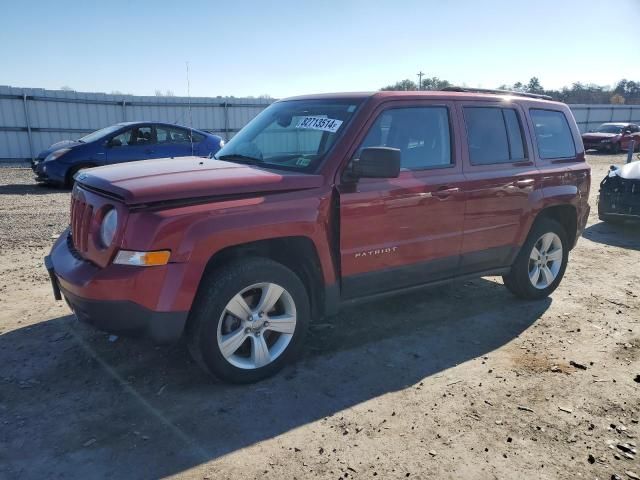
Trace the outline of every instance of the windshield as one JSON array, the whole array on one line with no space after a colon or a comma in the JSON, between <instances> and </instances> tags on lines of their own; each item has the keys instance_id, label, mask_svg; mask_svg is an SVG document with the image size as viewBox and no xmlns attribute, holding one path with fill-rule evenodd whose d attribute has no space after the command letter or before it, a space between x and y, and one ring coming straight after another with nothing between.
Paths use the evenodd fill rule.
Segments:
<instances>
[{"instance_id":1,"label":"windshield","mask_svg":"<svg viewBox=\"0 0 640 480\"><path fill-rule=\"evenodd\" d=\"M279 168L291 170L308 170L313 169L341 135L359 105L355 101L323 100L292 100L274 103L258 115L223 147L216 155L216 159L245 163L264 165L270 168Z\"/></svg>"},{"instance_id":2,"label":"windshield","mask_svg":"<svg viewBox=\"0 0 640 480\"><path fill-rule=\"evenodd\" d=\"M601 124L596 130L596 132L603 133L614 133L616 134L621 133L623 127L618 125L608 124Z\"/></svg>"},{"instance_id":3,"label":"windshield","mask_svg":"<svg viewBox=\"0 0 640 480\"><path fill-rule=\"evenodd\" d=\"M93 132L81 138L78 140L84 143L89 143L94 141L99 140L112 133L122 128L124 125L111 125L113 126L106 127Z\"/></svg>"}]
</instances>

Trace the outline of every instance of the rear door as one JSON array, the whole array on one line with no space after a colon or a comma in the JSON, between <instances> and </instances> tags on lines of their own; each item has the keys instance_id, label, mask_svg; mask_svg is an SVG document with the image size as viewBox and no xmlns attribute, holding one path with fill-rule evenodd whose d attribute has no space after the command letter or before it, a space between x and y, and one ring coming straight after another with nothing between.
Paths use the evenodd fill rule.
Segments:
<instances>
[{"instance_id":1,"label":"rear door","mask_svg":"<svg viewBox=\"0 0 640 480\"><path fill-rule=\"evenodd\" d=\"M130 128L118 134L110 139L106 151L107 163L111 164L149 159L154 157L154 150L156 146L154 128L150 125L143 125Z\"/></svg>"},{"instance_id":2,"label":"rear door","mask_svg":"<svg viewBox=\"0 0 640 480\"><path fill-rule=\"evenodd\" d=\"M465 182L463 187L467 195L467 200L464 221L464 234L461 251L461 272L465 274L485 272L509 266L517 252L522 231L528 223L533 197L542 195L540 190L541 176L533 160L532 147L525 134L525 113L517 104L469 101L458 103L457 107L466 135L463 143L464 169Z\"/></svg>"},{"instance_id":3,"label":"rear door","mask_svg":"<svg viewBox=\"0 0 640 480\"><path fill-rule=\"evenodd\" d=\"M190 130L178 127L160 125L155 126L157 144L154 150L153 158L177 157L190 156L198 153L199 142L203 139L202 135L193 132L193 150L191 140L192 136Z\"/></svg>"},{"instance_id":4,"label":"rear door","mask_svg":"<svg viewBox=\"0 0 640 480\"><path fill-rule=\"evenodd\" d=\"M453 103L438 101L388 102L378 109L361 135L352 159L365 147L384 146L401 149L401 173L397 179L361 179L356 183L343 183L339 185L340 216L340 248L343 297L350 298L398 289L454 276L458 268L464 209L464 194L461 189L462 173L457 146L453 140L456 132Z\"/></svg>"}]
</instances>

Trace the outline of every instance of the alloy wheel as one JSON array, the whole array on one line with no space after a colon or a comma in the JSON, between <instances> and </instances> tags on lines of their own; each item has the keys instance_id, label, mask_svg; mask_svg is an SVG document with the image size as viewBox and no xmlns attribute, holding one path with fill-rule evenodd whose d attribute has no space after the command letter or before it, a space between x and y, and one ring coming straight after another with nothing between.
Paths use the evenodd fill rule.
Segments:
<instances>
[{"instance_id":1,"label":"alloy wheel","mask_svg":"<svg viewBox=\"0 0 640 480\"><path fill-rule=\"evenodd\" d=\"M528 271L530 281L535 288L542 290L550 286L558 276L562 265L563 255L562 241L558 235L552 232L544 233L536 242L530 254Z\"/></svg>"},{"instance_id":2,"label":"alloy wheel","mask_svg":"<svg viewBox=\"0 0 640 480\"><path fill-rule=\"evenodd\" d=\"M273 362L286 350L296 330L296 309L292 296L282 287L274 283L259 283L250 286L237 293L227 304L218 322L217 337L218 347L223 357L233 366L244 369L255 369L263 367Z\"/></svg>"}]
</instances>

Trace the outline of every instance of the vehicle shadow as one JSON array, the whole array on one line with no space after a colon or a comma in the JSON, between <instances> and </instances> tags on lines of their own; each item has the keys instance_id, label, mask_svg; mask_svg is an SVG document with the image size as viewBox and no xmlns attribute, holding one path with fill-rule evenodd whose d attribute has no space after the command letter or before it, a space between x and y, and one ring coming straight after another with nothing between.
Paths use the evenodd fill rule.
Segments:
<instances>
[{"instance_id":1,"label":"vehicle shadow","mask_svg":"<svg viewBox=\"0 0 640 480\"><path fill-rule=\"evenodd\" d=\"M549 308L551 301L525 302L516 300L500 285L485 278L354 306L311 328L304 358L275 377L254 385L235 386L212 382L191 360L183 344L160 348L140 340L120 339L111 343L106 335L76 322L70 314L0 335L0 477L12 478L159 478L180 472L334 414L390 392L411 388L423 379L490 352L515 339Z\"/></svg>"},{"instance_id":2,"label":"vehicle shadow","mask_svg":"<svg viewBox=\"0 0 640 480\"><path fill-rule=\"evenodd\" d=\"M630 223L614 224L601 221L587 227L583 233L584 237L594 242L634 250L640 250L640 222L636 223Z\"/></svg>"},{"instance_id":3,"label":"vehicle shadow","mask_svg":"<svg viewBox=\"0 0 640 480\"><path fill-rule=\"evenodd\" d=\"M27 194L32 195L42 195L65 192L69 190L41 184L37 184L12 184L0 185L0 195L23 195Z\"/></svg>"}]
</instances>

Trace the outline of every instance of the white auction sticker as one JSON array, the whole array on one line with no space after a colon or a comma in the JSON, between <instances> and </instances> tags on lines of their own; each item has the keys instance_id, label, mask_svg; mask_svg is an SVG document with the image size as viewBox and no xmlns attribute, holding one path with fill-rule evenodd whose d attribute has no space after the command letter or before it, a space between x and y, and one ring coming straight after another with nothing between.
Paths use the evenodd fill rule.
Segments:
<instances>
[{"instance_id":1,"label":"white auction sticker","mask_svg":"<svg viewBox=\"0 0 640 480\"><path fill-rule=\"evenodd\" d=\"M339 128L343 122L342 120L333 119L314 116L308 116L300 119L296 127L300 129L307 129L320 130L335 133Z\"/></svg>"}]
</instances>

